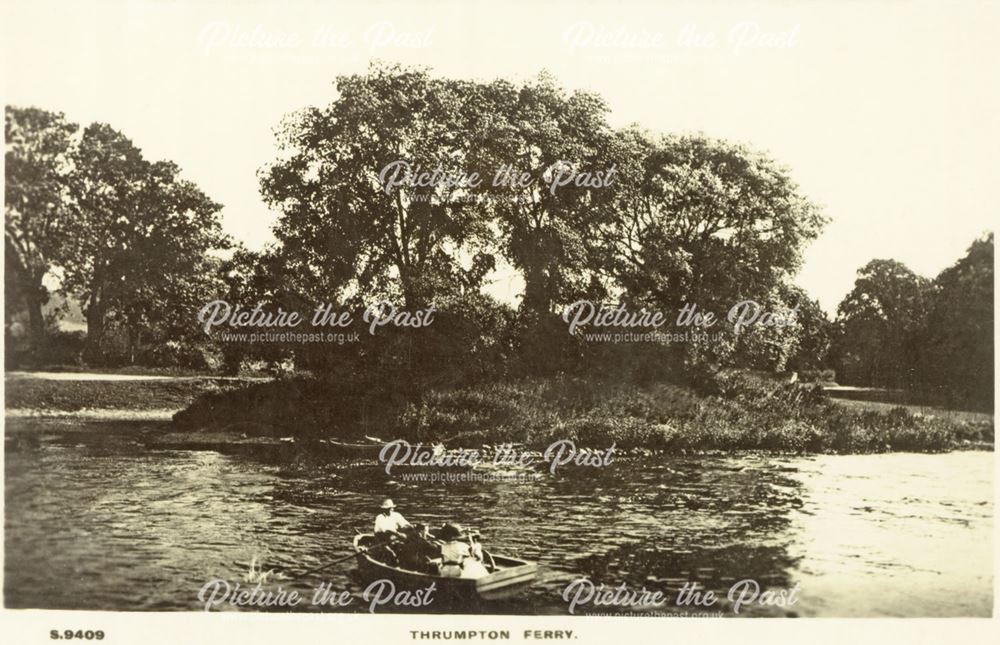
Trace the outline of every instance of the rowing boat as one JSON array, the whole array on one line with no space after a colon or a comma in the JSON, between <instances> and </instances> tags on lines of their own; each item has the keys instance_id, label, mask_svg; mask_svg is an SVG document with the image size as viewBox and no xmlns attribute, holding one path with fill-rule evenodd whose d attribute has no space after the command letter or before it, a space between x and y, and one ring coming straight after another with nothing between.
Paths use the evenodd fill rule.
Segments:
<instances>
[{"instance_id":1,"label":"rowing boat","mask_svg":"<svg viewBox=\"0 0 1000 645\"><path fill-rule=\"evenodd\" d=\"M447 577L410 570L390 565L375 559L369 552L369 546L374 538L373 534L359 534L353 539L359 568L363 577L373 580L381 578L391 580L395 585L409 588L428 587L433 581L437 593L451 599L466 600L498 600L516 595L531 585L537 575L538 567L537 563L500 555L487 555L485 565L490 574L476 579Z\"/></svg>"},{"instance_id":2,"label":"rowing boat","mask_svg":"<svg viewBox=\"0 0 1000 645\"><path fill-rule=\"evenodd\" d=\"M320 447L325 448L331 452L347 456L366 457L376 457L383 448L383 443L356 443L346 442L330 439L321 439L319 442Z\"/></svg>"}]
</instances>

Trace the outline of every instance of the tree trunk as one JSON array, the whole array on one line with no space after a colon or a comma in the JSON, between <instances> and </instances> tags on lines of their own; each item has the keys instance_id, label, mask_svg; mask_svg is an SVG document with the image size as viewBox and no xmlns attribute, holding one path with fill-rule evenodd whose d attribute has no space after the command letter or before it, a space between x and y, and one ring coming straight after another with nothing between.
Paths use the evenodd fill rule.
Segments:
<instances>
[{"instance_id":1,"label":"tree trunk","mask_svg":"<svg viewBox=\"0 0 1000 645\"><path fill-rule=\"evenodd\" d=\"M46 339L44 318L42 308L47 301L48 295L39 277L37 281L33 280L26 293L25 300L29 318L29 330L31 345L33 353L37 353L45 344Z\"/></svg>"},{"instance_id":2,"label":"tree trunk","mask_svg":"<svg viewBox=\"0 0 1000 645\"><path fill-rule=\"evenodd\" d=\"M528 267L524 272L525 288L523 303L525 310L534 314L541 318L549 314L551 307L551 295L548 291L544 269Z\"/></svg>"},{"instance_id":3,"label":"tree trunk","mask_svg":"<svg viewBox=\"0 0 1000 645\"><path fill-rule=\"evenodd\" d=\"M128 336L128 341L129 361L131 365L136 365L136 349L141 347L142 329L137 327L129 327Z\"/></svg>"},{"instance_id":4,"label":"tree trunk","mask_svg":"<svg viewBox=\"0 0 1000 645\"><path fill-rule=\"evenodd\" d=\"M99 362L101 358L101 353L100 346L104 331L105 314L103 304L100 300L100 296L95 294L91 298L91 304L86 308L87 330L85 353L88 362Z\"/></svg>"},{"instance_id":5,"label":"tree trunk","mask_svg":"<svg viewBox=\"0 0 1000 645\"><path fill-rule=\"evenodd\" d=\"M398 266L400 277L400 284L403 300L402 307L408 311L414 311L426 305L425 304L423 294L419 292L417 276L419 275L418 271L406 266Z\"/></svg>"}]
</instances>

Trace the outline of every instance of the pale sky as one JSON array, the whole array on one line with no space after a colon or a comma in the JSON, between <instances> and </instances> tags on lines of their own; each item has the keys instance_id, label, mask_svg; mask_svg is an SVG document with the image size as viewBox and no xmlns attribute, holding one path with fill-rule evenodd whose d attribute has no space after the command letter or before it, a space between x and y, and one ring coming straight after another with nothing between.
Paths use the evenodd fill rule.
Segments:
<instances>
[{"instance_id":1,"label":"pale sky","mask_svg":"<svg viewBox=\"0 0 1000 645\"><path fill-rule=\"evenodd\" d=\"M441 76L524 79L546 68L567 87L595 90L609 101L615 126L636 122L656 132L698 132L754 145L787 166L806 196L823 206L831 221L820 238L808 247L798 282L832 312L853 283L856 270L872 258L896 258L929 278L958 259L976 236L995 227L998 211L995 188L1000 162L999 2L695 2L527 1L523 2L301 1L126 0L79 2L4 2L1 91L5 103L61 111L78 124L101 120L124 132L152 159L172 159L223 208L225 230L255 249L268 241L275 216L260 199L256 171L276 156L272 129L288 111L330 102L336 74L364 72L372 58L429 66ZM501 279L496 294L512 298L520 280Z\"/></svg>"}]
</instances>

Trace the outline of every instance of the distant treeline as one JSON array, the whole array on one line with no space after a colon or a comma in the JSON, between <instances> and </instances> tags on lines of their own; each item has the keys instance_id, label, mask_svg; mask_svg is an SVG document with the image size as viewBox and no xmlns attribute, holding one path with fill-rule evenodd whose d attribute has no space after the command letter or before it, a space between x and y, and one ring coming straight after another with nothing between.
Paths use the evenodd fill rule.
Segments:
<instances>
[{"instance_id":1,"label":"distant treeline","mask_svg":"<svg viewBox=\"0 0 1000 645\"><path fill-rule=\"evenodd\" d=\"M992 356L992 343L958 336L954 308L980 280L978 252L921 289L920 312L896 301L896 273L883 280L879 262L867 266L834 322L791 279L800 266L802 249L821 232L825 219L775 161L747 147L698 135L660 135L635 126L617 130L608 124L605 100L592 92L568 92L547 74L521 84L440 79L422 70L376 64L367 73L336 78L338 96L331 104L290 113L278 130L278 157L259 172L262 196L278 214L274 243L260 253L235 246L220 232L219 207L167 162L149 163L126 137L103 124L80 129L59 115L35 109L7 108L7 342L20 317L26 317L29 341L14 360L45 362L50 333L40 309L48 298L42 277L57 275L62 294L81 301L89 326L81 359L94 363L186 364L235 370L258 361L404 389L513 376L567 373L649 381L702 378L726 367L805 372L837 366L852 382L909 386L939 382L960 390L973 389L973 362L946 372L941 362L974 350ZM307 312L323 302L354 310L385 299L411 311L434 305L435 324L417 331L397 330L354 344L231 344L206 336L195 318L200 305L214 299ZM559 314L572 301L623 302L631 309L677 310L688 302L719 313L748 298L771 310L798 309L797 326L738 329L724 323L710 341L678 345L589 343L569 333ZM517 303L501 302L483 292L496 269L510 267L524 279L524 292ZM972 335L992 313L991 298L959 315ZM915 348L941 345L939 358Z\"/></svg>"},{"instance_id":2,"label":"distant treeline","mask_svg":"<svg viewBox=\"0 0 1000 645\"><path fill-rule=\"evenodd\" d=\"M834 341L828 362L836 368L841 383L905 389L920 392L929 398L929 402L993 409L994 372L994 251L993 234L989 233L973 242L967 254L932 280L917 275L899 262L891 260L873 260L859 270L855 286L838 307Z\"/></svg>"}]
</instances>

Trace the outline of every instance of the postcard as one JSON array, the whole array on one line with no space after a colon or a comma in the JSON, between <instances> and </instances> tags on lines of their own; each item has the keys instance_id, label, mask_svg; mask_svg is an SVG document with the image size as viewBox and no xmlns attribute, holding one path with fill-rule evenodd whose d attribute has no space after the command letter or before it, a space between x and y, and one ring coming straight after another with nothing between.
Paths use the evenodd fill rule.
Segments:
<instances>
[{"instance_id":1,"label":"postcard","mask_svg":"<svg viewBox=\"0 0 1000 645\"><path fill-rule=\"evenodd\" d=\"M16 0L3 4L5 288L2 620L5 642L210 643L337 642L895 642L995 642L995 183L1000 161L998 2L641 1L319 0Z\"/></svg>"}]
</instances>

